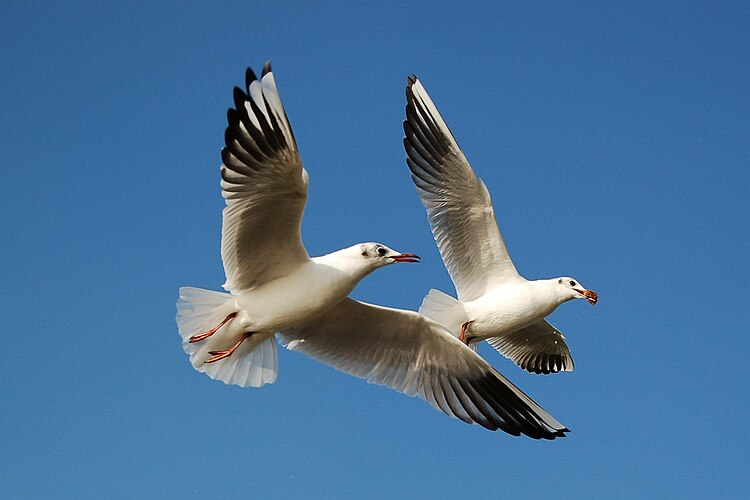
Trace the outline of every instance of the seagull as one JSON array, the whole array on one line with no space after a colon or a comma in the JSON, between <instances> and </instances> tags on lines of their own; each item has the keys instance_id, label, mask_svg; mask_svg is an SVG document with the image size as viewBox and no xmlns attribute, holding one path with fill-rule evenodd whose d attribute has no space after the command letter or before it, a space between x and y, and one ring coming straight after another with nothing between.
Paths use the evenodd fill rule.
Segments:
<instances>
[{"instance_id":1,"label":"seagull","mask_svg":"<svg viewBox=\"0 0 750 500\"><path fill-rule=\"evenodd\" d=\"M399 262L419 262L416 254L398 252L380 243L360 243L322 256L310 258L302 243L300 230L309 177L300 160L296 141L278 93L270 64L266 62L260 79L248 68L245 89L234 89L234 108L230 109L222 154L221 183L224 202L221 251L228 293L185 287L180 289L176 319L184 348L193 367L213 379L243 387L258 387L275 382L279 368L275 337L289 350L301 352L344 372L425 400L438 410L467 423L539 439L563 437L568 430L441 325L417 313L363 303L347 297L361 279L377 269Z\"/></svg>"},{"instance_id":2,"label":"seagull","mask_svg":"<svg viewBox=\"0 0 750 500\"><path fill-rule=\"evenodd\" d=\"M444 325L463 342L475 349L479 341L485 340L503 355L528 372L542 374L574 370L574 364L568 347L561 332L544 319L560 305L572 299L585 299L592 305L596 304L599 295L570 277L536 280L527 280L519 275L510 257L497 224L490 195L483 181L477 177L447 125L420 81L413 74L408 80L406 91L406 119L403 123L406 160L419 196L426 210L433 235L456 290L458 299L435 289L429 290L418 312Z\"/></svg>"}]
</instances>

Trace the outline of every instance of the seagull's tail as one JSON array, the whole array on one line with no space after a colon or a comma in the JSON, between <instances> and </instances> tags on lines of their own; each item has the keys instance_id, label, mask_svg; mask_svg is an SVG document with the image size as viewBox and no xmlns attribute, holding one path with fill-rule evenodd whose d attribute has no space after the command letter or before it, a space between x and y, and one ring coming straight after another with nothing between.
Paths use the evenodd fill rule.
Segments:
<instances>
[{"instance_id":1,"label":"seagull's tail","mask_svg":"<svg viewBox=\"0 0 750 500\"><path fill-rule=\"evenodd\" d=\"M268 338L249 336L231 356L212 363L205 362L213 356L208 351L228 349L240 339L245 333L231 315L240 311L231 294L182 286L177 304L177 314L176 319L184 350L190 357L190 362L196 370L206 373L210 378L242 387L259 387L265 384L275 382L278 370L277 348L273 337ZM200 341L191 343L190 338L207 332L221 324L215 333Z\"/></svg>"},{"instance_id":2,"label":"seagull's tail","mask_svg":"<svg viewBox=\"0 0 750 500\"><path fill-rule=\"evenodd\" d=\"M457 337L460 336L461 326L464 322L468 321L468 317L466 313L462 302L436 289L431 289L425 297L419 309L419 313L441 324ZM476 351L476 344L472 344L472 348Z\"/></svg>"}]
</instances>

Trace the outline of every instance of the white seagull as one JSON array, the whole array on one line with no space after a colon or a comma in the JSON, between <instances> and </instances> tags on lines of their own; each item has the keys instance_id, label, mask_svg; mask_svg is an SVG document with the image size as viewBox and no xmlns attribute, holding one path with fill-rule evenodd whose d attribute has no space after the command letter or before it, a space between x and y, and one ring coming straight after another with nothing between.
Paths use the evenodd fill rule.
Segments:
<instances>
[{"instance_id":1,"label":"white seagull","mask_svg":"<svg viewBox=\"0 0 750 500\"><path fill-rule=\"evenodd\" d=\"M599 300L597 293L582 286L578 280L568 277L528 281L519 275L508 253L496 221L490 195L484 183L476 176L454 137L428 94L416 76L410 76L406 90L406 118L404 122L406 159L419 195L426 209L433 235L458 295L458 300L433 288L424 299L419 312L444 325L461 340L475 349L478 341L486 340L499 352L529 372L546 374L573 370L574 364L563 335L544 319L564 302L577 298L583 298L593 305Z\"/></svg>"},{"instance_id":2,"label":"white seagull","mask_svg":"<svg viewBox=\"0 0 750 500\"><path fill-rule=\"evenodd\" d=\"M468 423L477 423L489 429L549 439L563 436L568 430L439 324L414 312L387 308L358 302L347 297L359 281L374 270L398 262L418 262L417 255L395 251L380 243L362 243L319 257L309 258L300 238L301 219L307 196L308 174L302 166L297 145L276 88L270 64L266 63L260 81L250 69L246 71L246 90L234 89L235 108L229 110L222 160L222 191L227 205L223 211L222 256L226 276L225 293L181 287L176 321L193 368L227 384L258 387L277 380L276 336L290 350L300 351L347 373L412 396L417 395L439 410Z\"/></svg>"}]
</instances>

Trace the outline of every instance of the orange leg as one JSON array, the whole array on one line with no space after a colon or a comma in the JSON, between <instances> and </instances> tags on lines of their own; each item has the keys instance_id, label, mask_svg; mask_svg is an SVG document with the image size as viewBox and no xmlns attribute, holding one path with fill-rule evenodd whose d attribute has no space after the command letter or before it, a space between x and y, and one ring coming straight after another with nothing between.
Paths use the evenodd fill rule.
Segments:
<instances>
[{"instance_id":1,"label":"orange leg","mask_svg":"<svg viewBox=\"0 0 750 500\"><path fill-rule=\"evenodd\" d=\"M189 343L195 343L199 342L208 338L214 334L225 324L236 316L238 312L235 312L228 315L223 321L213 328L203 333L192 336L189 340Z\"/></svg>"},{"instance_id":2,"label":"orange leg","mask_svg":"<svg viewBox=\"0 0 750 500\"><path fill-rule=\"evenodd\" d=\"M220 351L208 351L213 356L204 362L207 363L213 363L220 360L228 357L232 355L241 344L248 338L252 335L252 332L246 332L240 340L229 349Z\"/></svg>"},{"instance_id":3,"label":"orange leg","mask_svg":"<svg viewBox=\"0 0 750 500\"><path fill-rule=\"evenodd\" d=\"M462 324L460 333L459 340L463 342L468 346L469 344L469 339L466 338L466 333L469 327L473 322L473 319L472 321L468 321Z\"/></svg>"}]
</instances>

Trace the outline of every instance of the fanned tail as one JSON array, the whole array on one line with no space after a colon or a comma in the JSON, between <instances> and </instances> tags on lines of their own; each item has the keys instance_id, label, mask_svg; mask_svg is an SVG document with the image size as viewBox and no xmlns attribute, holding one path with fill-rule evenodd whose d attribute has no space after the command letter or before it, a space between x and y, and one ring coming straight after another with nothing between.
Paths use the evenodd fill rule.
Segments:
<instances>
[{"instance_id":1,"label":"fanned tail","mask_svg":"<svg viewBox=\"0 0 750 500\"><path fill-rule=\"evenodd\" d=\"M189 287L182 287L177 305L177 314L176 319L184 350L190 357L190 362L196 370L207 374L210 378L241 387L259 387L265 384L275 382L278 370L277 348L273 337L249 336L231 356L214 363L204 362L212 357L208 352L227 349L240 339L244 332L235 321L229 320L211 336L199 342L190 343L190 338L208 331L215 327L238 309L231 294Z\"/></svg>"},{"instance_id":2,"label":"fanned tail","mask_svg":"<svg viewBox=\"0 0 750 500\"><path fill-rule=\"evenodd\" d=\"M419 309L419 313L439 323L448 329L454 336L459 337L461 326L468 319L462 302L436 289L431 289L424 298Z\"/></svg>"}]
</instances>

